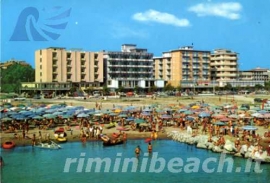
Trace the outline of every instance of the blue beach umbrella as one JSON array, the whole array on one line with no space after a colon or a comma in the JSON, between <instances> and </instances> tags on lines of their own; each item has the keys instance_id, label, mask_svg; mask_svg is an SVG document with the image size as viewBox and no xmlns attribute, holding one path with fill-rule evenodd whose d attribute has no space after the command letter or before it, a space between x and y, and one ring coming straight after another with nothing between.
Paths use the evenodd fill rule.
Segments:
<instances>
[{"instance_id":1,"label":"blue beach umbrella","mask_svg":"<svg viewBox=\"0 0 270 183\"><path fill-rule=\"evenodd\" d=\"M77 116L78 118L82 118L89 117L89 115L84 113L79 114Z\"/></svg>"},{"instance_id":2,"label":"blue beach umbrella","mask_svg":"<svg viewBox=\"0 0 270 183\"><path fill-rule=\"evenodd\" d=\"M202 117L210 117L210 113L202 112L197 116Z\"/></svg>"},{"instance_id":3,"label":"blue beach umbrella","mask_svg":"<svg viewBox=\"0 0 270 183\"><path fill-rule=\"evenodd\" d=\"M254 126L246 126L242 127L243 130L247 130L252 131L259 129L258 128Z\"/></svg>"}]
</instances>

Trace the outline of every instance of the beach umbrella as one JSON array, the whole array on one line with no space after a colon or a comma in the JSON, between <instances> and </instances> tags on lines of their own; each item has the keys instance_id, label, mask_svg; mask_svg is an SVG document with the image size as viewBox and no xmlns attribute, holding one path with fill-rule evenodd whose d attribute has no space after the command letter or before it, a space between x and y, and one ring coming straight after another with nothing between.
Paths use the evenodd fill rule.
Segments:
<instances>
[{"instance_id":1,"label":"beach umbrella","mask_svg":"<svg viewBox=\"0 0 270 183\"><path fill-rule=\"evenodd\" d=\"M214 114L211 116L217 119L224 118L227 116L220 114Z\"/></svg>"},{"instance_id":2,"label":"beach umbrella","mask_svg":"<svg viewBox=\"0 0 270 183\"><path fill-rule=\"evenodd\" d=\"M177 114L172 117L176 119L182 118L181 117L181 115Z\"/></svg>"},{"instance_id":3,"label":"beach umbrella","mask_svg":"<svg viewBox=\"0 0 270 183\"><path fill-rule=\"evenodd\" d=\"M264 116L262 117L266 118L270 118L270 113L267 113L262 115Z\"/></svg>"},{"instance_id":4,"label":"beach umbrella","mask_svg":"<svg viewBox=\"0 0 270 183\"><path fill-rule=\"evenodd\" d=\"M224 118L223 118L218 119L222 122L227 122L231 120L231 119L226 117Z\"/></svg>"},{"instance_id":5,"label":"beach umbrella","mask_svg":"<svg viewBox=\"0 0 270 183\"><path fill-rule=\"evenodd\" d=\"M224 126L227 125L223 122L219 121L212 124L214 124L215 125L220 126Z\"/></svg>"},{"instance_id":6,"label":"beach umbrella","mask_svg":"<svg viewBox=\"0 0 270 183\"><path fill-rule=\"evenodd\" d=\"M43 119L44 117L38 115L33 117L31 118L33 119Z\"/></svg>"},{"instance_id":7,"label":"beach umbrella","mask_svg":"<svg viewBox=\"0 0 270 183\"><path fill-rule=\"evenodd\" d=\"M261 110L257 112L263 114L268 113L266 110Z\"/></svg>"},{"instance_id":8,"label":"beach umbrella","mask_svg":"<svg viewBox=\"0 0 270 183\"><path fill-rule=\"evenodd\" d=\"M89 117L89 115L84 113L79 114L77 116L78 118L82 118Z\"/></svg>"},{"instance_id":9,"label":"beach umbrella","mask_svg":"<svg viewBox=\"0 0 270 183\"><path fill-rule=\"evenodd\" d=\"M229 118L238 119L240 117L238 115L234 114L228 116Z\"/></svg>"},{"instance_id":10,"label":"beach umbrella","mask_svg":"<svg viewBox=\"0 0 270 183\"><path fill-rule=\"evenodd\" d=\"M244 130L246 130L253 131L259 129L254 126L245 126L241 128Z\"/></svg>"},{"instance_id":11,"label":"beach umbrella","mask_svg":"<svg viewBox=\"0 0 270 183\"><path fill-rule=\"evenodd\" d=\"M240 107L239 110L246 111L249 109L246 107Z\"/></svg>"},{"instance_id":12,"label":"beach umbrella","mask_svg":"<svg viewBox=\"0 0 270 183\"><path fill-rule=\"evenodd\" d=\"M114 111L115 113L119 113L123 110L119 109L115 109Z\"/></svg>"},{"instance_id":13,"label":"beach umbrella","mask_svg":"<svg viewBox=\"0 0 270 183\"><path fill-rule=\"evenodd\" d=\"M210 113L205 112L201 112L201 114L200 112L198 116L201 117L210 117Z\"/></svg>"},{"instance_id":14,"label":"beach umbrella","mask_svg":"<svg viewBox=\"0 0 270 183\"><path fill-rule=\"evenodd\" d=\"M172 117L172 115L167 115L165 114L161 116L161 119L171 119Z\"/></svg>"},{"instance_id":15,"label":"beach umbrella","mask_svg":"<svg viewBox=\"0 0 270 183\"><path fill-rule=\"evenodd\" d=\"M187 111L189 109L179 109L178 112L181 113Z\"/></svg>"},{"instance_id":16,"label":"beach umbrella","mask_svg":"<svg viewBox=\"0 0 270 183\"><path fill-rule=\"evenodd\" d=\"M183 113L189 115L195 113L189 110L188 110Z\"/></svg>"},{"instance_id":17,"label":"beach umbrella","mask_svg":"<svg viewBox=\"0 0 270 183\"><path fill-rule=\"evenodd\" d=\"M144 123L147 122L143 119L135 119L134 122L137 123Z\"/></svg>"},{"instance_id":18,"label":"beach umbrella","mask_svg":"<svg viewBox=\"0 0 270 183\"><path fill-rule=\"evenodd\" d=\"M14 119L7 117L5 117L0 120L6 122L8 121L12 121Z\"/></svg>"},{"instance_id":19,"label":"beach umbrella","mask_svg":"<svg viewBox=\"0 0 270 183\"><path fill-rule=\"evenodd\" d=\"M133 117L129 117L125 120L128 121L134 121L136 119Z\"/></svg>"},{"instance_id":20,"label":"beach umbrella","mask_svg":"<svg viewBox=\"0 0 270 183\"><path fill-rule=\"evenodd\" d=\"M144 112L140 114L143 116L151 116L151 113L147 112Z\"/></svg>"},{"instance_id":21,"label":"beach umbrella","mask_svg":"<svg viewBox=\"0 0 270 183\"><path fill-rule=\"evenodd\" d=\"M253 109L251 110L246 111L251 114L256 113L258 111Z\"/></svg>"},{"instance_id":22,"label":"beach umbrella","mask_svg":"<svg viewBox=\"0 0 270 183\"><path fill-rule=\"evenodd\" d=\"M48 119L51 119L57 117L55 115L51 114L45 114L42 116Z\"/></svg>"},{"instance_id":23,"label":"beach umbrella","mask_svg":"<svg viewBox=\"0 0 270 183\"><path fill-rule=\"evenodd\" d=\"M65 115L60 115L61 118L64 119L72 118L74 116L69 114L63 114Z\"/></svg>"},{"instance_id":24,"label":"beach umbrella","mask_svg":"<svg viewBox=\"0 0 270 183\"><path fill-rule=\"evenodd\" d=\"M254 117L258 117L263 116L263 114L256 112L258 113L254 113L250 115Z\"/></svg>"},{"instance_id":25,"label":"beach umbrella","mask_svg":"<svg viewBox=\"0 0 270 183\"><path fill-rule=\"evenodd\" d=\"M53 113L52 114L57 116L63 114L63 112L57 111Z\"/></svg>"},{"instance_id":26,"label":"beach umbrella","mask_svg":"<svg viewBox=\"0 0 270 183\"><path fill-rule=\"evenodd\" d=\"M121 117L124 118L128 116L125 114L122 114L118 115L118 117Z\"/></svg>"},{"instance_id":27,"label":"beach umbrella","mask_svg":"<svg viewBox=\"0 0 270 183\"><path fill-rule=\"evenodd\" d=\"M139 126L149 126L149 124L147 123L140 123Z\"/></svg>"},{"instance_id":28,"label":"beach umbrella","mask_svg":"<svg viewBox=\"0 0 270 183\"><path fill-rule=\"evenodd\" d=\"M152 109L148 108L141 110L144 112L152 112Z\"/></svg>"},{"instance_id":29,"label":"beach umbrella","mask_svg":"<svg viewBox=\"0 0 270 183\"><path fill-rule=\"evenodd\" d=\"M196 118L192 116L188 116L187 115L186 120L191 121L192 121Z\"/></svg>"},{"instance_id":30,"label":"beach umbrella","mask_svg":"<svg viewBox=\"0 0 270 183\"><path fill-rule=\"evenodd\" d=\"M201 107L197 105L195 105L190 108L195 109L199 109Z\"/></svg>"},{"instance_id":31,"label":"beach umbrella","mask_svg":"<svg viewBox=\"0 0 270 183\"><path fill-rule=\"evenodd\" d=\"M109 113L109 116L117 116L117 113Z\"/></svg>"}]
</instances>

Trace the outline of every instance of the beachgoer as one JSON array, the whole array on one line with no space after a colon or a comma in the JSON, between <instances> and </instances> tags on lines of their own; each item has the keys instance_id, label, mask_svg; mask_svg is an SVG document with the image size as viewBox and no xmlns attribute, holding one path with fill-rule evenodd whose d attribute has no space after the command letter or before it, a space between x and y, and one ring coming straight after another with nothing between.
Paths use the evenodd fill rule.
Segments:
<instances>
[{"instance_id":1,"label":"beachgoer","mask_svg":"<svg viewBox=\"0 0 270 183\"><path fill-rule=\"evenodd\" d=\"M33 134L32 141L32 146L35 146L36 144L36 136L37 135Z\"/></svg>"},{"instance_id":2,"label":"beachgoer","mask_svg":"<svg viewBox=\"0 0 270 183\"><path fill-rule=\"evenodd\" d=\"M151 142L149 142L148 147L148 152L151 153L152 153L152 146Z\"/></svg>"},{"instance_id":3,"label":"beachgoer","mask_svg":"<svg viewBox=\"0 0 270 183\"><path fill-rule=\"evenodd\" d=\"M140 154L141 150L139 145L138 145L135 150L135 154L137 158Z\"/></svg>"},{"instance_id":4,"label":"beachgoer","mask_svg":"<svg viewBox=\"0 0 270 183\"><path fill-rule=\"evenodd\" d=\"M123 133L123 140L125 143L127 139L127 135L124 131Z\"/></svg>"},{"instance_id":5,"label":"beachgoer","mask_svg":"<svg viewBox=\"0 0 270 183\"><path fill-rule=\"evenodd\" d=\"M4 165L4 161L1 155L0 158L0 167L2 167Z\"/></svg>"}]
</instances>

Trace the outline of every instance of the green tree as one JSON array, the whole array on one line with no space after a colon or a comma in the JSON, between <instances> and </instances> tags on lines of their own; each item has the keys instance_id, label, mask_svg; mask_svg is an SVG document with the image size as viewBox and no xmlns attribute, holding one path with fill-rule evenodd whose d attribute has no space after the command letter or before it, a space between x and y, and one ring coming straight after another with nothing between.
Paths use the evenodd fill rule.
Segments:
<instances>
[{"instance_id":1,"label":"green tree","mask_svg":"<svg viewBox=\"0 0 270 183\"><path fill-rule=\"evenodd\" d=\"M103 87L103 95L109 95L110 91L110 90L106 85L104 86Z\"/></svg>"},{"instance_id":2,"label":"green tree","mask_svg":"<svg viewBox=\"0 0 270 183\"><path fill-rule=\"evenodd\" d=\"M233 87L232 86L230 83L227 83L224 87L225 90L230 90L231 91Z\"/></svg>"},{"instance_id":3,"label":"green tree","mask_svg":"<svg viewBox=\"0 0 270 183\"><path fill-rule=\"evenodd\" d=\"M24 82L34 82L35 78L35 70L30 66L28 65L14 64L9 66L8 65L7 69L1 69L1 92L10 93L10 92L14 92L19 93L20 91L21 83Z\"/></svg>"},{"instance_id":4,"label":"green tree","mask_svg":"<svg viewBox=\"0 0 270 183\"><path fill-rule=\"evenodd\" d=\"M254 86L255 90L260 90L264 88L262 85L258 84L257 84Z\"/></svg>"},{"instance_id":5,"label":"green tree","mask_svg":"<svg viewBox=\"0 0 270 183\"><path fill-rule=\"evenodd\" d=\"M264 86L265 90L268 90L269 92L270 88L270 81L266 81L265 84L265 88Z\"/></svg>"},{"instance_id":6,"label":"green tree","mask_svg":"<svg viewBox=\"0 0 270 183\"><path fill-rule=\"evenodd\" d=\"M164 88L164 91L173 91L175 89L171 84L167 84Z\"/></svg>"}]
</instances>

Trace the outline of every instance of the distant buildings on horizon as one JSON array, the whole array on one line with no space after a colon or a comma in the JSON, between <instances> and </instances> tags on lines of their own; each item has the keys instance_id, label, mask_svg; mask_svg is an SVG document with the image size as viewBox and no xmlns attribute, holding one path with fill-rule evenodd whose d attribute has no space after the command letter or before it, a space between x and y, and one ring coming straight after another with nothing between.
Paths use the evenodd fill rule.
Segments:
<instances>
[{"instance_id":1,"label":"distant buildings on horizon","mask_svg":"<svg viewBox=\"0 0 270 183\"><path fill-rule=\"evenodd\" d=\"M215 49L213 52L205 50L196 50L191 46L186 46L172 50L163 52L161 57L156 57L146 49L139 48L134 44L123 44L120 51L104 51L95 52L80 50L69 50L59 47L51 47L35 51L35 83L22 83L22 90L36 90L45 91L58 90L62 92L69 91L71 87L75 85L83 90L92 87L99 89L104 86L113 91L120 87L129 90L133 89L137 87L147 90L154 87L160 89L169 84L175 87L180 87L184 89L205 91L212 90L216 87L224 87L228 82L233 86L245 87L246 86L254 86L257 84L264 85L264 82L270 80L270 69L256 68L250 70L240 71L238 61L238 54L232 50L222 49ZM1 63L2 68L17 62L13 60L5 63ZM26 63L22 61L17 61L20 63Z\"/></svg>"}]
</instances>

